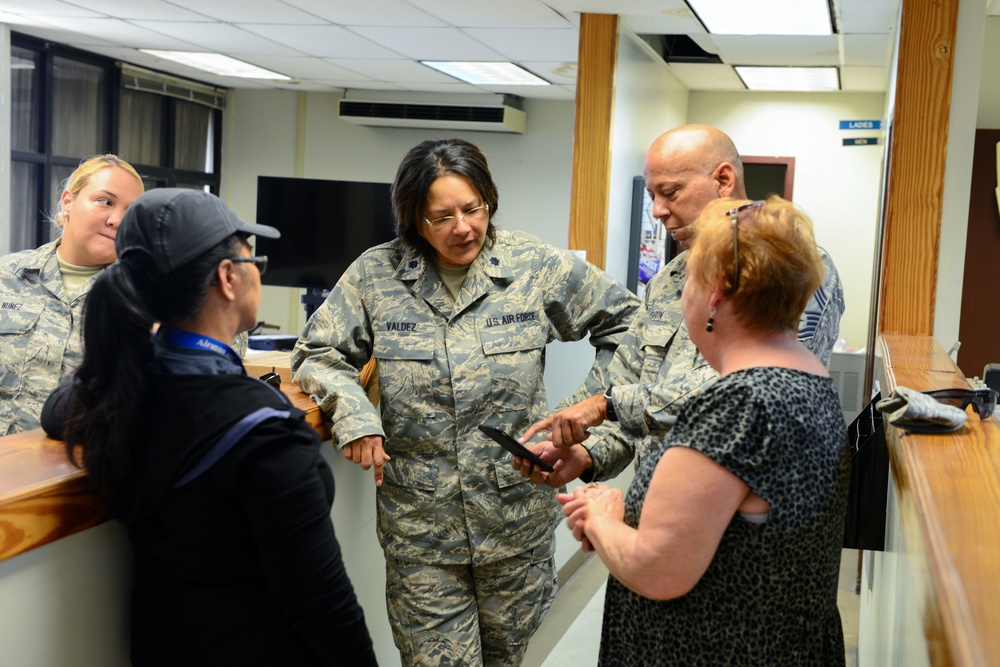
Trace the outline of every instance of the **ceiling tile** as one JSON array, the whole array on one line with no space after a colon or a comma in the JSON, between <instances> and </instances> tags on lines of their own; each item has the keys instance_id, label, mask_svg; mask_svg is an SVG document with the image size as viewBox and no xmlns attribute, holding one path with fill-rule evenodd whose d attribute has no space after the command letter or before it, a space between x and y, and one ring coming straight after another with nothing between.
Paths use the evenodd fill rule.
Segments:
<instances>
[{"instance_id":1,"label":"ceiling tile","mask_svg":"<svg viewBox=\"0 0 1000 667\"><path fill-rule=\"evenodd\" d=\"M479 86L483 92L508 94L515 95L526 98L549 99L575 99L575 93L570 93L562 86Z\"/></svg>"},{"instance_id":2,"label":"ceiling tile","mask_svg":"<svg viewBox=\"0 0 1000 667\"><path fill-rule=\"evenodd\" d=\"M655 9L650 7L648 2L637 8L636 14L631 13L627 4L618 11L622 14L622 21L635 32L641 34L661 34L688 35L706 33L705 28L694 13L683 0L672 1L655 3Z\"/></svg>"},{"instance_id":3,"label":"ceiling tile","mask_svg":"<svg viewBox=\"0 0 1000 667\"><path fill-rule=\"evenodd\" d=\"M892 40L890 35L886 34L879 35L843 35L844 64L855 66L884 67L888 64L891 57Z\"/></svg>"},{"instance_id":4,"label":"ceiling tile","mask_svg":"<svg viewBox=\"0 0 1000 667\"><path fill-rule=\"evenodd\" d=\"M364 2L332 2L328 0L284 0L288 4L342 26L381 26L442 27L445 23L421 10L404 0L364 0Z\"/></svg>"},{"instance_id":5,"label":"ceiling tile","mask_svg":"<svg viewBox=\"0 0 1000 667\"><path fill-rule=\"evenodd\" d=\"M577 61L555 61L551 62L539 61L525 61L518 63L530 71L553 84L574 86L577 80L578 68Z\"/></svg>"},{"instance_id":6,"label":"ceiling tile","mask_svg":"<svg viewBox=\"0 0 1000 667\"><path fill-rule=\"evenodd\" d=\"M249 2L233 2L233 0L171 0L172 3L190 10L206 17L232 24L245 23L289 24L320 24L326 22L323 18L304 12L278 0L253 0Z\"/></svg>"},{"instance_id":7,"label":"ceiling tile","mask_svg":"<svg viewBox=\"0 0 1000 667\"><path fill-rule=\"evenodd\" d=\"M263 25L240 25L243 29L257 34L276 43L292 45L297 51L311 56L327 58L378 58L382 59L399 57L399 54L363 37L348 29L332 25L311 26Z\"/></svg>"},{"instance_id":8,"label":"ceiling tile","mask_svg":"<svg viewBox=\"0 0 1000 667\"><path fill-rule=\"evenodd\" d=\"M819 36L752 35L713 35L713 39L724 61L732 65L792 65L801 66L840 65L838 39L837 35Z\"/></svg>"},{"instance_id":9,"label":"ceiling tile","mask_svg":"<svg viewBox=\"0 0 1000 667\"><path fill-rule=\"evenodd\" d=\"M64 30L55 27L38 24L10 24L13 30L38 39L51 41L78 48L89 49L93 47L95 51L103 53L103 50L96 50L115 46L112 42L105 41L89 35L74 33L69 33Z\"/></svg>"},{"instance_id":10,"label":"ceiling tile","mask_svg":"<svg viewBox=\"0 0 1000 667\"><path fill-rule=\"evenodd\" d=\"M58 15L69 17L95 17L102 16L102 13L73 4L56 0L34 0L17 2L9 0L1 0L0 5L0 11L8 12L12 14L30 16Z\"/></svg>"},{"instance_id":11,"label":"ceiling tile","mask_svg":"<svg viewBox=\"0 0 1000 667\"><path fill-rule=\"evenodd\" d=\"M179 7L177 3L166 2L162 0L148 0L124 2L120 0L86 0L87 8L113 18L128 20L134 19L161 20L196 21L201 20L208 21L212 18Z\"/></svg>"},{"instance_id":12,"label":"ceiling tile","mask_svg":"<svg viewBox=\"0 0 1000 667\"><path fill-rule=\"evenodd\" d=\"M250 63L295 79L351 81L372 81L371 77L339 66L327 60L319 58L304 56L248 56L244 59Z\"/></svg>"},{"instance_id":13,"label":"ceiling tile","mask_svg":"<svg viewBox=\"0 0 1000 667\"><path fill-rule=\"evenodd\" d=\"M690 90L718 91L727 90L747 90L741 80L730 66L722 64L674 63L669 63L668 68L684 86Z\"/></svg>"},{"instance_id":14,"label":"ceiling tile","mask_svg":"<svg viewBox=\"0 0 1000 667\"><path fill-rule=\"evenodd\" d=\"M394 50L407 57L417 60L497 61L504 59L500 54L456 28L405 28L360 27L350 29L376 43L392 45Z\"/></svg>"},{"instance_id":15,"label":"ceiling tile","mask_svg":"<svg viewBox=\"0 0 1000 667\"><path fill-rule=\"evenodd\" d=\"M465 33L493 49L499 54L513 61L519 62L531 60L540 60L577 61L579 49L579 30L569 27L561 29L465 29Z\"/></svg>"},{"instance_id":16,"label":"ceiling tile","mask_svg":"<svg viewBox=\"0 0 1000 667\"><path fill-rule=\"evenodd\" d=\"M567 20L541 0L504 0L500 2L457 2L453 0L409 0L415 5L430 14L455 27L475 27L486 26L498 28L561 28L572 27Z\"/></svg>"},{"instance_id":17,"label":"ceiling tile","mask_svg":"<svg viewBox=\"0 0 1000 667\"><path fill-rule=\"evenodd\" d=\"M191 45L202 51L219 52L238 58L244 54L271 55L301 55L295 49L272 40L265 39L249 31L233 25L222 23L137 21L133 23L152 31L186 41L189 45L185 50L192 50ZM142 48L156 48L143 46Z\"/></svg>"},{"instance_id":18,"label":"ceiling tile","mask_svg":"<svg viewBox=\"0 0 1000 667\"><path fill-rule=\"evenodd\" d=\"M901 0L839 0L840 10L840 28L844 34L863 34L886 33L894 32L897 24Z\"/></svg>"},{"instance_id":19,"label":"ceiling tile","mask_svg":"<svg viewBox=\"0 0 1000 667\"><path fill-rule=\"evenodd\" d=\"M690 10L684 0L545 0L545 4L565 15L570 14L590 13L601 14L619 14L623 16L634 15L673 14L678 16L691 15Z\"/></svg>"},{"instance_id":20,"label":"ceiling tile","mask_svg":"<svg viewBox=\"0 0 1000 667\"><path fill-rule=\"evenodd\" d=\"M395 83L419 82L424 83L454 83L455 79L432 68L408 59L385 60L369 59L330 59L331 62L371 79L378 79Z\"/></svg>"},{"instance_id":21,"label":"ceiling tile","mask_svg":"<svg viewBox=\"0 0 1000 667\"><path fill-rule=\"evenodd\" d=\"M362 86L358 87L351 86L349 90L394 90L402 94L411 92L449 94L459 93L464 94L476 94L484 92L475 86L450 78L452 82L420 82L404 87L395 86L378 88L374 86L366 87ZM364 93L351 95L351 99L358 100L364 100Z\"/></svg>"},{"instance_id":22,"label":"ceiling tile","mask_svg":"<svg viewBox=\"0 0 1000 667\"><path fill-rule=\"evenodd\" d=\"M42 21L67 32L81 35L86 39L90 36L99 36L102 41L134 48L145 48L167 50L191 50L193 44L182 39L150 30L137 24L112 18L82 18L58 16L47 16ZM199 24L207 27L212 24Z\"/></svg>"}]
</instances>

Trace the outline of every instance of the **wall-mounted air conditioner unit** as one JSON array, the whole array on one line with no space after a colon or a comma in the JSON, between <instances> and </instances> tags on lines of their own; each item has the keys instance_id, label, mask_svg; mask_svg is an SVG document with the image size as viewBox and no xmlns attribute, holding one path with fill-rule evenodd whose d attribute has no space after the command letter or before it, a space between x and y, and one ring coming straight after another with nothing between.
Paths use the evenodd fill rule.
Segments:
<instances>
[{"instance_id":1,"label":"wall-mounted air conditioner unit","mask_svg":"<svg viewBox=\"0 0 1000 667\"><path fill-rule=\"evenodd\" d=\"M829 367L829 374L836 386L846 424L851 424L868 402L863 395L864 378L866 359L865 353L848 353L832 352Z\"/></svg>"},{"instance_id":2,"label":"wall-mounted air conditioner unit","mask_svg":"<svg viewBox=\"0 0 1000 667\"><path fill-rule=\"evenodd\" d=\"M351 91L339 103L339 116L341 120L367 126L377 126L503 132L524 134L526 127L526 114L521 108L522 98L509 95L460 95L428 97L402 97L398 94L388 94L376 91Z\"/></svg>"}]
</instances>

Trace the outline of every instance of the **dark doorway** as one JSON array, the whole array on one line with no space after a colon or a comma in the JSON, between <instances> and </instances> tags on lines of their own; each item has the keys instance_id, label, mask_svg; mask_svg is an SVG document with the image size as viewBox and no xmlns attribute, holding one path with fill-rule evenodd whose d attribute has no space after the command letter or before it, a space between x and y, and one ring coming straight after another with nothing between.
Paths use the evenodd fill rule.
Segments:
<instances>
[{"instance_id":1,"label":"dark doorway","mask_svg":"<svg viewBox=\"0 0 1000 667\"><path fill-rule=\"evenodd\" d=\"M777 157L743 156L744 177L748 198L752 200L765 199L772 194L776 194L788 200L792 200L795 157Z\"/></svg>"}]
</instances>

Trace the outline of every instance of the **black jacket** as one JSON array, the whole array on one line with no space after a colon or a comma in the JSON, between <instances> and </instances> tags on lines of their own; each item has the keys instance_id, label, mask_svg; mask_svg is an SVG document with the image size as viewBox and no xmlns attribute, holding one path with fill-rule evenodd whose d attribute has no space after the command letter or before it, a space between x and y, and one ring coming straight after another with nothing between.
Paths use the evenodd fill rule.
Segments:
<instances>
[{"instance_id":1,"label":"black jacket","mask_svg":"<svg viewBox=\"0 0 1000 667\"><path fill-rule=\"evenodd\" d=\"M152 373L149 377L149 421L144 446L131 476L113 488L112 512L127 525L133 546L136 577L132 610L132 656L134 665L376 665L369 633L344 566L329 514L334 494L333 476L319 452L320 439L282 394L258 380L241 375L177 375ZM253 429L213 466L186 485L174 489L175 483L196 465L228 429L250 411L267 406L291 412L288 418L271 418Z\"/></svg>"}]
</instances>

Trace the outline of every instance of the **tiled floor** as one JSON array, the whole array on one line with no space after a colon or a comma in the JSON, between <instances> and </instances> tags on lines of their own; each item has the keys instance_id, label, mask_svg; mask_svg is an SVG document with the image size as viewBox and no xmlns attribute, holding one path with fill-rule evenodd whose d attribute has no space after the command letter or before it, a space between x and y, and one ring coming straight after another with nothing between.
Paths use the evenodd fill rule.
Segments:
<instances>
[{"instance_id":1,"label":"tiled floor","mask_svg":"<svg viewBox=\"0 0 1000 667\"><path fill-rule=\"evenodd\" d=\"M593 557L567 582L528 649L524 667L563 667L568 664L577 667L588 667L597 664L607 570L598 558ZM857 667L857 651L859 604L857 585L859 560L857 551L844 549L842 555L838 606L841 612L848 667Z\"/></svg>"}]
</instances>

